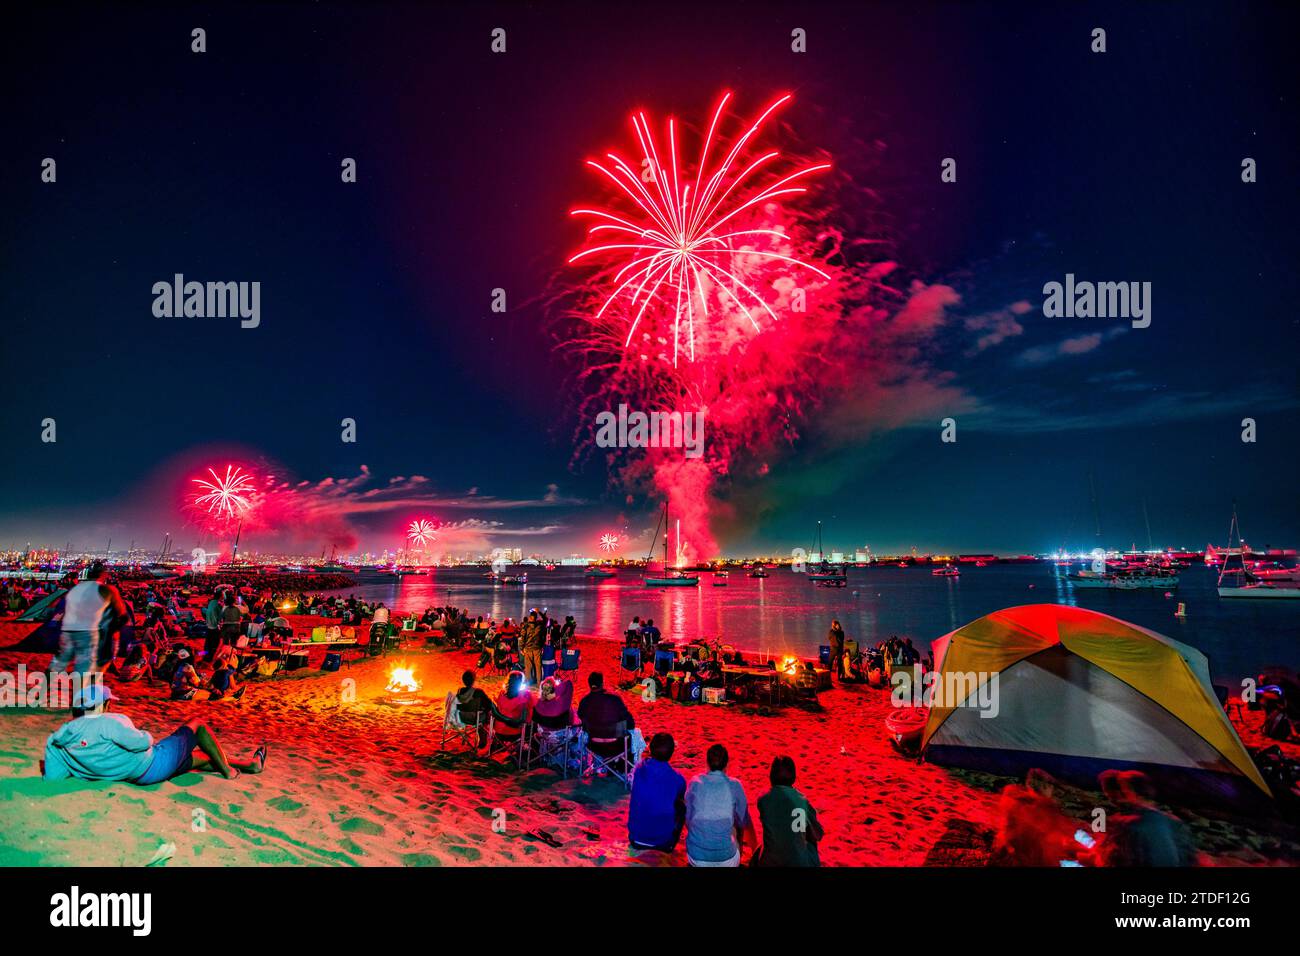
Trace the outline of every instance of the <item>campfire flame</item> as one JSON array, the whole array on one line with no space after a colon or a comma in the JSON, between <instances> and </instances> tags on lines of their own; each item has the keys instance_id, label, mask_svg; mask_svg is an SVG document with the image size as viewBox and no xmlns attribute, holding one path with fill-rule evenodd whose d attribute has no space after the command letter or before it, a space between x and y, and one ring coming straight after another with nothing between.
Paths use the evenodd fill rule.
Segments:
<instances>
[{"instance_id":1,"label":"campfire flame","mask_svg":"<svg viewBox=\"0 0 1300 956\"><path fill-rule=\"evenodd\" d=\"M394 694L415 694L421 689L421 684L416 680L413 667L397 665L390 672L385 691Z\"/></svg>"},{"instance_id":2,"label":"campfire flame","mask_svg":"<svg viewBox=\"0 0 1300 956\"><path fill-rule=\"evenodd\" d=\"M787 655L781 660L780 669L784 674L791 675L796 674L798 667L798 659L791 655Z\"/></svg>"}]
</instances>

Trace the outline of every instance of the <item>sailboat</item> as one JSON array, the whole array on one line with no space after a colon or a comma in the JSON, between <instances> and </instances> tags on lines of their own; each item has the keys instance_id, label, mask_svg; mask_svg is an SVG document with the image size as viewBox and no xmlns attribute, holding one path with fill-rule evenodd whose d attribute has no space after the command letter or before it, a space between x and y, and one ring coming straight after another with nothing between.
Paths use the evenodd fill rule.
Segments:
<instances>
[{"instance_id":1,"label":"sailboat","mask_svg":"<svg viewBox=\"0 0 1300 956\"><path fill-rule=\"evenodd\" d=\"M810 569L808 577L818 587L837 587L841 588L847 586L847 568L841 566L837 568L831 565L825 558L822 539L822 521L817 521L817 553L822 559L816 569Z\"/></svg>"},{"instance_id":2,"label":"sailboat","mask_svg":"<svg viewBox=\"0 0 1300 956\"><path fill-rule=\"evenodd\" d=\"M1300 587L1284 585L1278 582L1261 580L1246 569L1244 557L1248 549L1241 535L1236 510L1234 505L1227 550L1221 552L1224 556L1217 584L1217 591L1220 598L1251 598L1300 599ZM1234 535L1237 543L1233 545Z\"/></svg>"},{"instance_id":3,"label":"sailboat","mask_svg":"<svg viewBox=\"0 0 1300 956\"><path fill-rule=\"evenodd\" d=\"M644 587L697 587L701 579L697 576L692 576L679 572L674 573L670 566L668 551L668 509L666 505L660 522L664 529L664 576L646 576L643 580ZM647 567L653 552L660 524L657 524L655 533L647 557Z\"/></svg>"}]
</instances>

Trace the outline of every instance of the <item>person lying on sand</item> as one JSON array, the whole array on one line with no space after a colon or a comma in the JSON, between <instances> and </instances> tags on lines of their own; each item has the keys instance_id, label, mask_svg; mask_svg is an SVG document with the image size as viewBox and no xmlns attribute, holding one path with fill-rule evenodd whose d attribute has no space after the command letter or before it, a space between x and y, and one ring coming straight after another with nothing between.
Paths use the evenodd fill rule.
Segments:
<instances>
[{"instance_id":1,"label":"person lying on sand","mask_svg":"<svg viewBox=\"0 0 1300 956\"><path fill-rule=\"evenodd\" d=\"M244 772L258 774L264 769L267 753L265 743L256 750L251 761L240 764L229 763L219 743L197 718L186 722L169 736L155 743L151 734L136 728L126 715L108 712L113 695L105 685L96 683L82 688L74 697L71 720L52 733L46 741L43 776L46 781L74 778L98 781L118 780L144 786L159 783L189 771L213 771L230 780ZM194 759L194 749L200 750L203 756Z\"/></svg>"}]
</instances>

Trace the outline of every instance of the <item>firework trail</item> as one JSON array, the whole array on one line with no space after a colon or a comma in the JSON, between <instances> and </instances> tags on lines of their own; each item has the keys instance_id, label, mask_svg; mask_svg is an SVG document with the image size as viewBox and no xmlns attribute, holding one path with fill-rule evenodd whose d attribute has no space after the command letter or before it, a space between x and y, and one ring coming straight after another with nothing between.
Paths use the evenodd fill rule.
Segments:
<instances>
[{"instance_id":1,"label":"firework trail","mask_svg":"<svg viewBox=\"0 0 1300 956\"><path fill-rule=\"evenodd\" d=\"M599 539L599 546L601 550L608 553L617 550L620 542L620 535L616 533L603 533Z\"/></svg>"},{"instance_id":2,"label":"firework trail","mask_svg":"<svg viewBox=\"0 0 1300 956\"><path fill-rule=\"evenodd\" d=\"M569 261L586 272L561 295L562 345L577 365L578 457L592 450L590 426L596 414L626 402L633 410L705 413L705 449L702 457L686 458L675 448L606 451L613 481L630 491L665 500L681 527L683 557L689 562L717 555L714 527L731 521L726 494L733 482L761 478L773 457L797 440L809 416L856 377L879 371L871 350L872 328L886 316L882 301L897 294L883 284L895 264L877 259L877 239L845 240L844 231L854 225L833 199L845 194L860 203L856 187L829 174L829 160L771 146L772 118L792 97L779 95L751 120L735 123L727 112L733 96L722 95L698 141L693 162L682 161L683 140L693 137L670 118L660 140L643 111L630 118L641 161L634 165L613 152L588 164L605 184L610 202L580 206L571 213L591 223L585 245ZM816 176L823 182L811 195L808 184Z\"/></svg>"}]
</instances>

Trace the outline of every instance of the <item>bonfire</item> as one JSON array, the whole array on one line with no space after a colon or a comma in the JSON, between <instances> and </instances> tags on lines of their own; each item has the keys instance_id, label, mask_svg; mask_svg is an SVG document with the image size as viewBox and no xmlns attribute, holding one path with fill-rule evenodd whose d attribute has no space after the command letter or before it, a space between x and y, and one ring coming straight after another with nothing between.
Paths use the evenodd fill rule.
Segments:
<instances>
[{"instance_id":1,"label":"bonfire","mask_svg":"<svg viewBox=\"0 0 1300 956\"><path fill-rule=\"evenodd\" d=\"M404 662L395 666L390 670L385 690L389 703L400 704L409 704L417 702L421 685L415 677L414 668L407 666Z\"/></svg>"}]
</instances>

